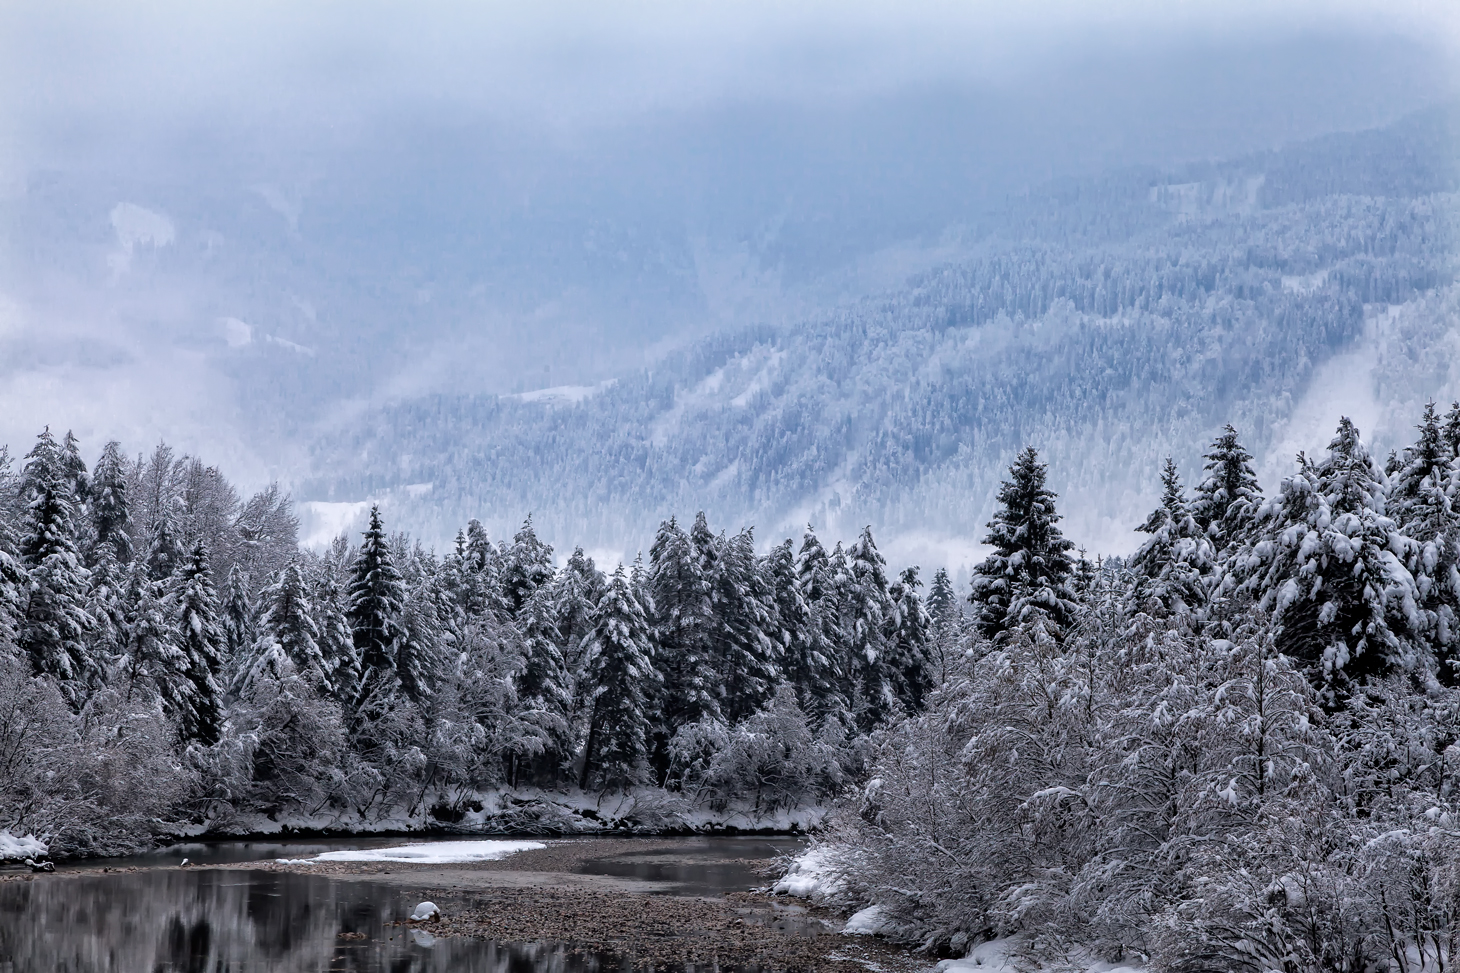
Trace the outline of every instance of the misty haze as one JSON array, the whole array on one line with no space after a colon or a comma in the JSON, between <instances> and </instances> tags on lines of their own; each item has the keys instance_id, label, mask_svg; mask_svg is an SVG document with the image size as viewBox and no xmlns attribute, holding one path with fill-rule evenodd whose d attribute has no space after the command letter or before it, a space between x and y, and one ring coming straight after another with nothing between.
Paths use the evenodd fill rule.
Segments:
<instances>
[{"instance_id":1,"label":"misty haze","mask_svg":"<svg viewBox=\"0 0 1460 973\"><path fill-rule=\"evenodd\" d=\"M0 909L0 970L574 969L1006 971L1443 971L1460 959L1460 313L1460 14L1426 0L1245 3L458 4L16 3L0 8Z\"/></svg>"}]
</instances>

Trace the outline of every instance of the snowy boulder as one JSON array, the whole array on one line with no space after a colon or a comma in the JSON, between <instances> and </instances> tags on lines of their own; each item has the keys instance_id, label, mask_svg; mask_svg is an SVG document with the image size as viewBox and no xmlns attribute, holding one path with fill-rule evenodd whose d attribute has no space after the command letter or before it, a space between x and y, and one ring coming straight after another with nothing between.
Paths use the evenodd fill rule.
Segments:
<instances>
[{"instance_id":1,"label":"snowy boulder","mask_svg":"<svg viewBox=\"0 0 1460 973\"><path fill-rule=\"evenodd\" d=\"M439 908L433 903L429 901L425 901L418 904L409 918L410 921L419 922L436 920L441 918L441 914Z\"/></svg>"},{"instance_id":2,"label":"snowy boulder","mask_svg":"<svg viewBox=\"0 0 1460 973\"><path fill-rule=\"evenodd\" d=\"M56 871L53 863L47 860L28 859L23 862L34 872L38 872L47 873Z\"/></svg>"}]
</instances>

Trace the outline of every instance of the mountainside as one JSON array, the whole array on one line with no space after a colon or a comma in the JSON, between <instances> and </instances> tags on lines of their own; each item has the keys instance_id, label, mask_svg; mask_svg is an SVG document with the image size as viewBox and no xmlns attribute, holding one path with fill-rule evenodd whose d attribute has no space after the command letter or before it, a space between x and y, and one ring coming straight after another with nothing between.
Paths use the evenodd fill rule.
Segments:
<instances>
[{"instance_id":1,"label":"mountainside","mask_svg":"<svg viewBox=\"0 0 1460 973\"><path fill-rule=\"evenodd\" d=\"M1318 447L1340 412L1352 415L1380 451L1404 440L1425 398L1460 394L1445 348L1455 339L1456 110L1449 108L1412 116L1386 129L1321 139L1286 150L1172 173L1126 172L1021 198L987 222L976 258L913 278L905 288L790 327L755 328L715 337L616 382L511 396L435 395L410 398L356 417L317 439L301 499L328 502L390 497L398 524L442 540L475 515L500 537L530 512L546 537L569 536L631 554L663 516L705 508L719 521L754 523L779 533L810 521L841 536L871 522L902 556L958 565L980 540L996 487L1015 451L1033 443L1050 463L1052 484L1065 498L1069 534L1094 551L1133 548L1132 529L1155 500L1160 459L1169 453L1191 474L1215 431L1228 420L1238 426L1271 477L1287 472L1296 449Z\"/></svg>"}]
</instances>

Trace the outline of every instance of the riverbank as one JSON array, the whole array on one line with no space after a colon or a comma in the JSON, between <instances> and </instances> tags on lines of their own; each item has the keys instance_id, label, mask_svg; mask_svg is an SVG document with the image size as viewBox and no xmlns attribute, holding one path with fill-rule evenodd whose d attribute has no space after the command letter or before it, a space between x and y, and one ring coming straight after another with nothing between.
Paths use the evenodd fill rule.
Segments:
<instances>
[{"instance_id":1,"label":"riverbank","mask_svg":"<svg viewBox=\"0 0 1460 973\"><path fill-rule=\"evenodd\" d=\"M681 839L596 838L556 841L494 861L447 864L376 862L263 863L254 867L396 886L441 907L442 918L422 924L400 920L398 927L437 937L465 937L515 943L563 943L582 953L616 953L637 969L707 965L814 973L863 973L869 968L888 971L926 970L933 961L871 937L841 933L847 916L766 891L783 869L783 852L746 839L743 849L722 841L708 854L700 854ZM696 870L744 875L746 889L707 894L709 883L693 881Z\"/></svg>"}]
</instances>

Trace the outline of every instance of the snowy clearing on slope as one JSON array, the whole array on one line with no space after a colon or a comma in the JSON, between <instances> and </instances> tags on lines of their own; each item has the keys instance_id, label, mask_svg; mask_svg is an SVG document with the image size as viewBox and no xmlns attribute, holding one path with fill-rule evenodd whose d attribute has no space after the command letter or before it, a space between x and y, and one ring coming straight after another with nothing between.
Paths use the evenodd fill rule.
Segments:
<instances>
[{"instance_id":1,"label":"snowy clearing on slope","mask_svg":"<svg viewBox=\"0 0 1460 973\"><path fill-rule=\"evenodd\" d=\"M316 856L315 861L352 862L376 862L393 861L429 864L443 864L498 860L519 852L546 848L545 843L532 841L474 840L469 841L440 842L375 849L346 850L326 853Z\"/></svg>"}]
</instances>

